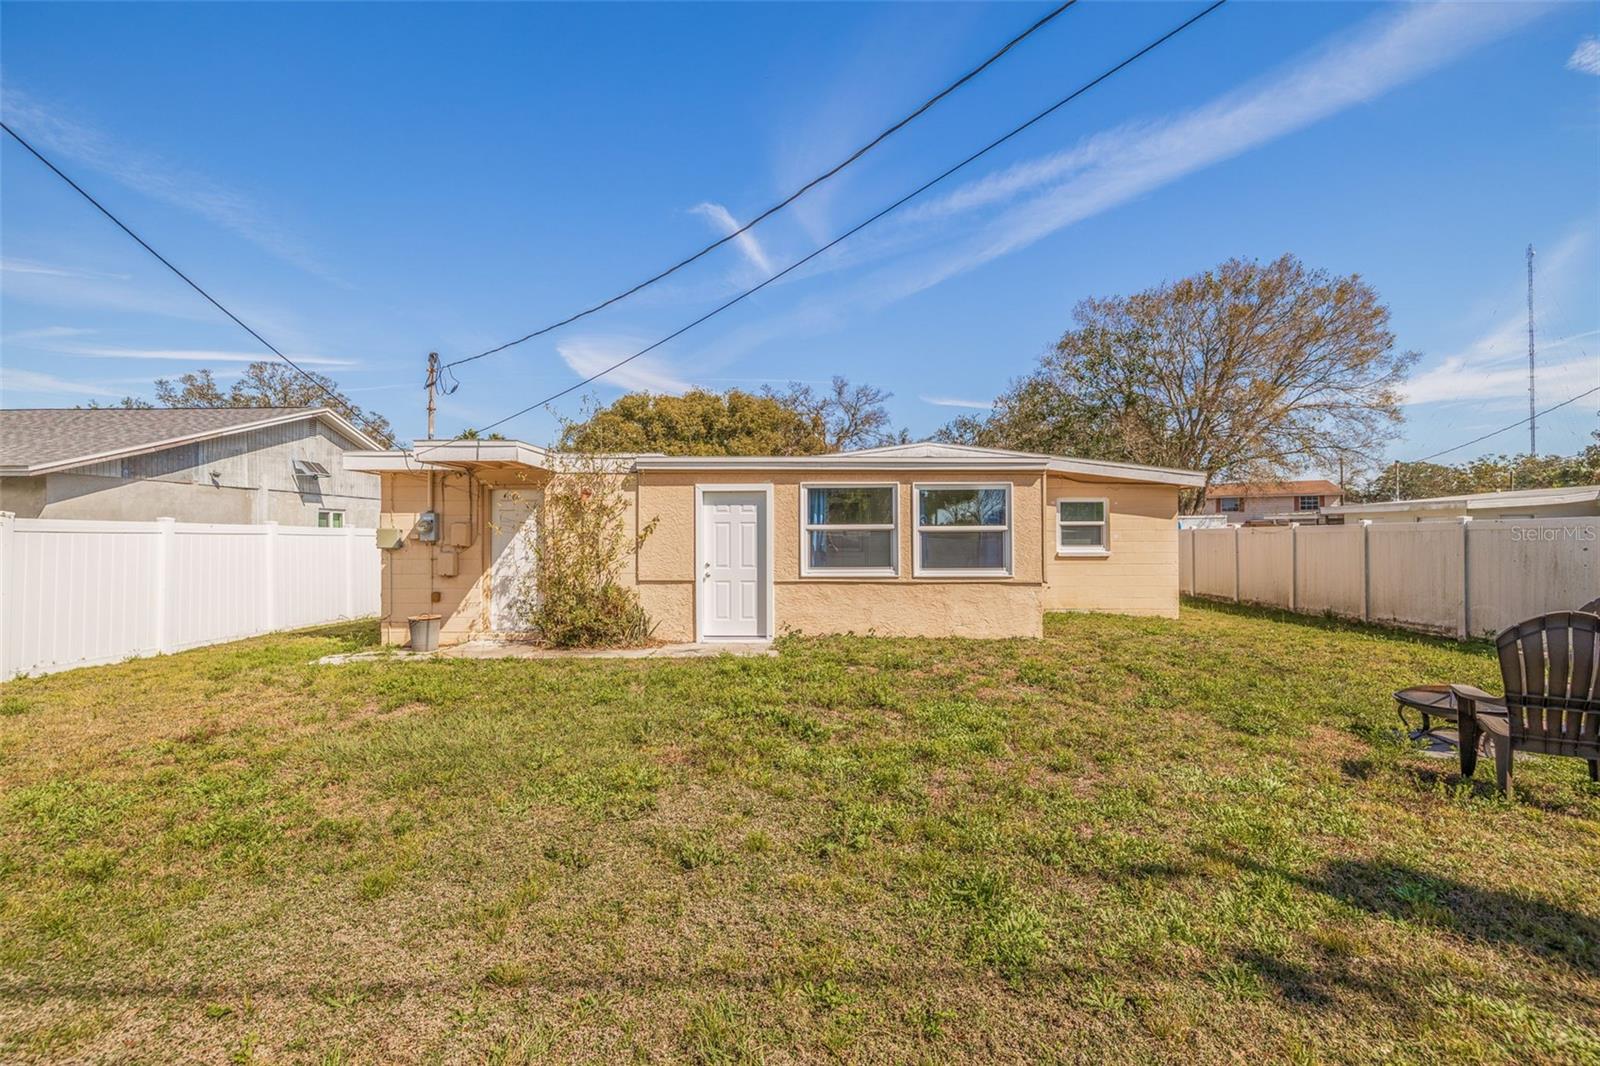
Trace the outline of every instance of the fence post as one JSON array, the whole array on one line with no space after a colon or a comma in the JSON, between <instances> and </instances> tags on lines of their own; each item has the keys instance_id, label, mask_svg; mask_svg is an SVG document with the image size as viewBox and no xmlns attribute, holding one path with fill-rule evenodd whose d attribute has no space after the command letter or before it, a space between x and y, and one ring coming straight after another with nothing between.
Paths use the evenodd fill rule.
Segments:
<instances>
[{"instance_id":1,"label":"fence post","mask_svg":"<svg viewBox=\"0 0 1600 1066\"><path fill-rule=\"evenodd\" d=\"M1362 542L1361 561L1362 593L1362 618L1364 622L1371 622L1370 537L1370 528L1372 524L1372 519L1360 520Z\"/></svg>"},{"instance_id":2,"label":"fence post","mask_svg":"<svg viewBox=\"0 0 1600 1066\"><path fill-rule=\"evenodd\" d=\"M1236 604L1241 602L1240 560L1241 538L1242 526L1235 524L1233 528L1234 566L1233 599Z\"/></svg>"},{"instance_id":3,"label":"fence post","mask_svg":"<svg viewBox=\"0 0 1600 1066\"><path fill-rule=\"evenodd\" d=\"M15 616L18 624L28 624L20 616L21 607L14 593L13 581L14 535L15 514L10 512L0 512L0 680L9 680L13 675L13 663L16 652L11 643L13 627L7 620Z\"/></svg>"},{"instance_id":4,"label":"fence post","mask_svg":"<svg viewBox=\"0 0 1600 1066\"><path fill-rule=\"evenodd\" d=\"M1471 517L1464 516L1460 519L1462 568L1461 577L1461 614L1458 635L1459 639L1466 640L1470 635L1471 612L1470 593L1470 562L1468 551Z\"/></svg>"},{"instance_id":5,"label":"fence post","mask_svg":"<svg viewBox=\"0 0 1600 1066\"><path fill-rule=\"evenodd\" d=\"M1189 595L1194 596L1197 586L1196 562L1197 558L1197 536L1198 530L1189 530L1188 538L1190 562L1189 573Z\"/></svg>"},{"instance_id":6,"label":"fence post","mask_svg":"<svg viewBox=\"0 0 1600 1066\"><path fill-rule=\"evenodd\" d=\"M356 573L355 556L355 528L347 525L344 529L344 585L345 589L344 610L344 618L355 618L355 577Z\"/></svg>"},{"instance_id":7,"label":"fence post","mask_svg":"<svg viewBox=\"0 0 1600 1066\"><path fill-rule=\"evenodd\" d=\"M159 517L155 519L158 539L156 570L156 651L162 655L173 651L174 604L176 593L176 520L172 517Z\"/></svg>"},{"instance_id":8,"label":"fence post","mask_svg":"<svg viewBox=\"0 0 1600 1066\"><path fill-rule=\"evenodd\" d=\"M275 632L278 614L277 595L277 576L279 569L278 522L269 521L264 524L264 563L262 568L264 585L262 596L263 610L263 632Z\"/></svg>"},{"instance_id":9,"label":"fence post","mask_svg":"<svg viewBox=\"0 0 1600 1066\"><path fill-rule=\"evenodd\" d=\"M1290 522L1290 559L1289 610L1295 613L1298 609L1298 597L1297 593L1298 573L1298 523Z\"/></svg>"}]
</instances>

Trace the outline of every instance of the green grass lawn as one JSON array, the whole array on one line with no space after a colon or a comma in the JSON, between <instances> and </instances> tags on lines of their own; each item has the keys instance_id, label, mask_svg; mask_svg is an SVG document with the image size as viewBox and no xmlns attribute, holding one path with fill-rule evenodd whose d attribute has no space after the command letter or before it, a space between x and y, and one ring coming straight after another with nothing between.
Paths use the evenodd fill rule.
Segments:
<instances>
[{"instance_id":1,"label":"green grass lawn","mask_svg":"<svg viewBox=\"0 0 1600 1066\"><path fill-rule=\"evenodd\" d=\"M1391 690L1414 682L1456 680L1499 689L1490 649L1318 620L1189 603L1180 621L1052 615L1043 641L785 639L777 657L658 661L395 661L316 667L316 657L373 643L373 624L319 630L12 683L0 690L0 1060L411 1061L1176 1061L1600 1062L1600 792L1577 759L1519 762L1517 803L1495 797L1490 764L1475 784L1396 739Z\"/></svg>"}]
</instances>

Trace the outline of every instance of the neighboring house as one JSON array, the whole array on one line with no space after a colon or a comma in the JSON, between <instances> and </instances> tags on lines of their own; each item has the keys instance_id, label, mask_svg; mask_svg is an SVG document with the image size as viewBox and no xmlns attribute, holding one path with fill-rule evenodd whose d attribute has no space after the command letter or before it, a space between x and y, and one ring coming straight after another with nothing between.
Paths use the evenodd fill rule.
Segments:
<instances>
[{"instance_id":1,"label":"neighboring house","mask_svg":"<svg viewBox=\"0 0 1600 1066\"><path fill-rule=\"evenodd\" d=\"M661 640L769 639L783 631L924 636L1040 636L1045 610L1079 610L1173 617L1179 612L1177 518L1180 489L1200 487L1204 475L1192 472L944 444L915 444L808 457L611 456L629 502L627 533L652 520L657 524L619 579L636 590ZM530 545L542 487L562 457L518 441L423 442L415 450L349 454L346 468L381 475L383 504L379 535L384 552L383 639L392 645L406 642L409 615L440 613L444 643L523 627L516 602L529 591Z\"/></svg>"},{"instance_id":2,"label":"neighboring house","mask_svg":"<svg viewBox=\"0 0 1600 1066\"><path fill-rule=\"evenodd\" d=\"M1222 515L1229 524L1249 522L1317 521L1320 513L1325 509L1342 503L1342 489L1326 479L1254 483L1216 484L1206 489L1204 513Z\"/></svg>"},{"instance_id":3,"label":"neighboring house","mask_svg":"<svg viewBox=\"0 0 1600 1066\"><path fill-rule=\"evenodd\" d=\"M1600 514L1600 486L1582 486L1484 493L1432 498L1350 504L1328 508L1325 512L1331 522L1353 522L1365 520L1388 522L1402 522L1469 517L1480 519L1526 519L1592 516Z\"/></svg>"},{"instance_id":4,"label":"neighboring house","mask_svg":"<svg viewBox=\"0 0 1600 1066\"><path fill-rule=\"evenodd\" d=\"M285 525L374 527L378 516L378 478L344 469L345 452L377 448L377 443L334 412L320 408L119 408L115 409L0 409L0 508L19 517L149 521L159 517L202 523L259 523L273 520Z\"/></svg>"}]
</instances>

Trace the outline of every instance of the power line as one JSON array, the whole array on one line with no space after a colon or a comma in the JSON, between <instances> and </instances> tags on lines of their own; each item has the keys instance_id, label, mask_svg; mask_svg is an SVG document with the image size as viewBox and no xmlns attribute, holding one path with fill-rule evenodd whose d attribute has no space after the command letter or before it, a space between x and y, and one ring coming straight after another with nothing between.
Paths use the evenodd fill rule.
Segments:
<instances>
[{"instance_id":1,"label":"power line","mask_svg":"<svg viewBox=\"0 0 1600 1066\"><path fill-rule=\"evenodd\" d=\"M1005 143L1120 71L1224 5L1228 0L1215 0L1210 5L1022 123L833 239L769 277L653 343L570 386L479 429L481 434L580 389L676 338L753 295L859 232Z\"/></svg>"},{"instance_id":2,"label":"power line","mask_svg":"<svg viewBox=\"0 0 1600 1066\"><path fill-rule=\"evenodd\" d=\"M1469 446L1529 423L1536 418L1550 413L1600 391L1600 386L1596 386L1551 407L1536 412L1528 417L1457 445L1408 462L1412 464L1422 463Z\"/></svg>"},{"instance_id":3,"label":"power line","mask_svg":"<svg viewBox=\"0 0 1600 1066\"><path fill-rule=\"evenodd\" d=\"M6 123L0 120L0 128L61 179L176 276L324 394L354 414L354 405L340 397L262 336L167 259ZM392 436L376 431L369 420L365 428L379 436L391 447L395 444Z\"/></svg>"},{"instance_id":4,"label":"power line","mask_svg":"<svg viewBox=\"0 0 1600 1066\"><path fill-rule=\"evenodd\" d=\"M488 350L444 364L447 368L481 359L568 325L629 297L667 277L744 234L769 217L795 201L811 189L841 172L889 137L919 117L943 99L976 77L1015 47L1075 4L1078 0L1066 0L1010 40L981 63L931 97L913 111L884 130L843 160L806 183L738 228L651 277L616 295L558 321Z\"/></svg>"}]
</instances>

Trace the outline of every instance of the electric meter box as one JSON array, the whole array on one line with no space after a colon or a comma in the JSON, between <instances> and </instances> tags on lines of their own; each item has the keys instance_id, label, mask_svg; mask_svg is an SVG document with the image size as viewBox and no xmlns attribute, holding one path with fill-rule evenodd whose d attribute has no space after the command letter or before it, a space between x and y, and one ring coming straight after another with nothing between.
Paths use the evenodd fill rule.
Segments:
<instances>
[{"instance_id":1,"label":"electric meter box","mask_svg":"<svg viewBox=\"0 0 1600 1066\"><path fill-rule=\"evenodd\" d=\"M418 515L414 532L419 542L435 543L439 540L440 532L439 517L436 511L425 511Z\"/></svg>"}]
</instances>

